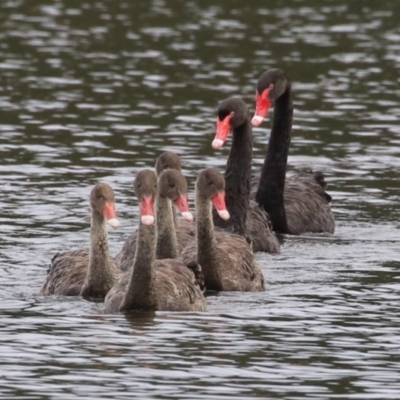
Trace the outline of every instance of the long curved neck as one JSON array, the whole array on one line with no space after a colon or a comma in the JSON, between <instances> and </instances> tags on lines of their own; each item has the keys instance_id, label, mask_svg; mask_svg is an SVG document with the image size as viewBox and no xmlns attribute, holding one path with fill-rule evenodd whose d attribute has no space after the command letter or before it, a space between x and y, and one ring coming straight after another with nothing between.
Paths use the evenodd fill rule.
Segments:
<instances>
[{"instance_id":1,"label":"long curved neck","mask_svg":"<svg viewBox=\"0 0 400 400\"><path fill-rule=\"evenodd\" d=\"M90 297L105 296L115 282L115 278L110 266L110 260L106 222L104 216L96 210L92 210L91 221L90 251L89 254L89 264L84 286L84 293L81 294L85 297Z\"/></svg>"},{"instance_id":2,"label":"long curved neck","mask_svg":"<svg viewBox=\"0 0 400 400\"><path fill-rule=\"evenodd\" d=\"M173 258L179 257L177 251L178 245L175 226L173 205L170 199L161 196L157 196L156 213L157 235L156 259Z\"/></svg>"},{"instance_id":3,"label":"long curved neck","mask_svg":"<svg viewBox=\"0 0 400 400\"><path fill-rule=\"evenodd\" d=\"M233 132L233 141L225 172L226 192L226 199L227 207L231 217L227 224L233 228L233 232L243 236L246 234L246 225L247 211L249 204L252 154L252 129L249 119L244 124L236 128Z\"/></svg>"},{"instance_id":4,"label":"long curved neck","mask_svg":"<svg viewBox=\"0 0 400 400\"><path fill-rule=\"evenodd\" d=\"M267 154L263 166L258 190L256 194L256 200L259 205L264 207L265 211L269 214L273 224L274 230L284 233L288 232L287 222L284 205L284 192L286 169L289 148L290 144L293 114L292 95L289 83L286 91L276 100L274 108L274 119L269 141Z\"/></svg>"},{"instance_id":5,"label":"long curved neck","mask_svg":"<svg viewBox=\"0 0 400 400\"><path fill-rule=\"evenodd\" d=\"M204 275L205 285L208 288L214 290L222 290L221 273L217 268L217 250L214 232L214 225L212 217L212 206L210 200L205 199L197 194L196 195L196 222L197 244L197 261L201 266Z\"/></svg>"},{"instance_id":6,"label":"long curved neck","mask_svg":"<svg viewBox=\"0 0 400 400\"><path fill-rule=\"evenodd\" d=\"M155 273L154 269L155 255L155 225L147 226L140 222L139 227L137 241L137 245L132 273L130 278L129 283L120 307L120 311L141 310L156 310L158 305L155 290Z\"/></svg>"}]
</instances>

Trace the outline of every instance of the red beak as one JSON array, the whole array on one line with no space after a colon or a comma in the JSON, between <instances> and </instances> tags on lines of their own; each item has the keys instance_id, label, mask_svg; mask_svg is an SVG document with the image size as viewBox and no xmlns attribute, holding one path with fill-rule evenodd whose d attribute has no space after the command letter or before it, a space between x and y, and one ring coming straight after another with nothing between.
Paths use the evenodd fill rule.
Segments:
<instances>
[{"instance_id":1,"label":"red beak","mask_svg":"<svg viewBox=\"0 0 400 400\"><path fill-rule=\"evenodd\" d=\"M254 117L252 119L252 125L255 126L259 126L263 121L266 116L271 105L271 102L269 98L269 92L273 89L273 85L270 85L268 88L263 91L261 95L257 93L256 96L256 109Z\"/></svg>"},{"instance_id":2,"label":"red beak","mask_svg":"<svg viewBox=\"0 0 400 400\"><path fill-rule=\"evenodd\" d=\"M104 207L103 208L103 214L108 224L114 228L116 228L120 226L120 224L116 216L115 209L115 203L105 203Z\"/></svg>"},{"instance_id":3,"label":"red beak","mask_svg":"<svg viewBox=\"0 0 400 400\"><path fill-rule=\"evenodd\" d=\"M230 216L226 206L225 197L225 192L217 192L212 199L213 204L219 215L222 219L227 220L231 217Z\"/></svg>"},{"instance_id":4,"label":"red beak","mask_svg":"<svg viewBox=\"0 0 400 400\"><path fill-rule=\"evenodd\" d=\"M232 111L230 114L226 116L222 121L221 119L217 118L216 126L217 130L216 135L212 143L212 147L215 149L218 149L222 147L231 131L230 121L234 114Z\"/></svg>"},{"instance_id":5,"label":"red beak","mask_svg":"<svg viewBox=\"0 0 400 400\"><path fill-rule=\"evenodd\" d=\"M145 197L145 196L141 198L140 203L140 210L141 220L143 224L148 225L152 225L154 222L154 198L150 196Z\"/></svg>"},{"instance_id":6,"label":"red beak","mask_svg":"<svg viewBox=\"0 0 400 400\"><path fill-rule=\"evenodd\" d=\"M115 204L113 203L106 203L103 208L103 214L106 219L106 220L115 219L116 217L115 208Z\"/></svg>"},{"instance_id":7,"label":"red beak","mask_svg":"<svg viewBox=\"0 0 400 400\"><path fill-rule=\"evenodd\" d=\"M175 204L178 209L181 213L184 212L189 212L189 210L188 199L186 195L181 195L175 200Z\"/></svg>"},{"instance_id":8,"label":"red beak","mask_svg":"<svg viewBox=\"0 0 400 400\"><path fill-rule=\"evenodd\" d=\"M193 220L193 216L189 210L188 200L187 195L180 195L175 201L175 206L177 207L181 214L186 220L191 221Z\"/></svg>"}]
</instances>

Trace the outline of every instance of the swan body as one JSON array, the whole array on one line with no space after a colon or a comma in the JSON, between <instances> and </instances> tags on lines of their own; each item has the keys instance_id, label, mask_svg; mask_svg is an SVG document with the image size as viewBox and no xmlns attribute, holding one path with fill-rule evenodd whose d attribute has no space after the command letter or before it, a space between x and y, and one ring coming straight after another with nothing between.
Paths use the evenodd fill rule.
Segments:
<instances>
[{"instance_id":1,"label":"swan body","mask_svg":"<svg viewBox=\"0 0 400 400\"><path fill-rule=\"evenodd\" d=\"M219 104L218 111L216 136L212 144L215 149L220 148L225 142L228 136L232 132L233 139L225 171L226 191L226 200L228 209L231 216L230 220L224 221L214 212L214 220L215 226L247 238L252 245L253 250L274 253L280 253L280 244L272 229L272 224L268 215L254 200L250 200L251 167L252 159L252 130L248 108L241 98L230 97Z\"/></svg>"},{"instance_id":2,"label":"swan body","mask_svg":"<svg viewBox=\"0 0 400 400\"><path fill-rule=\"evenodd\" d=\"M115 228L120 226L115 214L115 205L114 192L109 185L102 183L96 185L91 192L90 198L91 214L91 228L90 249L62 252L57 254L52 258L50 268L39 294L47 296L51 295L82 296L89 299L102 300L119 278L120 272L118 266L109 254L107 230L106 223Z\"/></svg>"},{"instance_id":3,"label":"swan body","mask_svg":"<svg viewBox=\"0 0 400 400\"><path fill-rule=\"evenodd\" d=\"M263 275L253 256L253 251L244 237L226 232L215 232L211 209L213 204L222 220L227 220L230 216L225 204L225 182L223 177L214 167L200 171L196 184L196 228L197 234L195 240L185 248L182 254L183 261L187 264L195 262L200 264L203 272L205 285L207 290L226 291L265 291L265 283Z\"/></svg>"},{"instance_id":4,"label":"swan body","mask_svg":"<svg viewBox=\"0 0 400 400\"><path fill-rule=\"evenodd\" d=\"M270 107L274 105L274 118L266 156L259 181L253 181L252 197L269 214L274 228L278 232L297 235L308 232L321 233L334 233L335 227L334 216L329 204L332 199L325 191L327 185L322 174L310 172L301 174L285 179L288 154L292 128L293 110L291 86L290 82L281 69L270 69L263 73L258 80L256 96L256 111L252 121L253 126L259 126L267 114Z\"/></svg>"},{"instance_id":5,"label":"swan body","mask_svg":"<svg viewBox=\"0 0 400 400\"><path fill-rule=\"evenodd\" d=\"M124 273L122 277L106 296L105 303L106 312L112 313L138 310L157 311L204 311L206 307L206 302L199 284L193 271L180 260L172 258L165 258L156 260L156 252L163 256L175 257L177 255L174 219L170 202L173 200L177 207L186 208L187 202L186 189L185 185L180 185L177 176L182 176L178 171L170 170L163 172L160 176L158 184L159 188L156 207L154 205L157 189L157 177L153 171L147 169L139 172L134 185L136 194L140 203L140 220L137 241L136 251L132 268ZM158 245L156 241L157 229L163 237ZM155 227L154 208L162 215L156 216L157 222ZM186 210L184 216L189 219L191 214ZM185 196L186 200L181 199Z\"/></svg>"}]
</instances>

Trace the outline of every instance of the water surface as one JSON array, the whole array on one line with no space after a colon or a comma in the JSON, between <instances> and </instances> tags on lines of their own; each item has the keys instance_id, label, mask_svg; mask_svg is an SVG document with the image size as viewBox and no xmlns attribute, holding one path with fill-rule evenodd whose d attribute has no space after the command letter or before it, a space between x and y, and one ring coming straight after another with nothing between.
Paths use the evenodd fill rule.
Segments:
<instances>
[{"instance_id":1,"label":"water surface","mask_svg":"<svg viewBox=\"0 0 400 400\"><path fill-rule=\"evenodd\" d=\"M39 1L8 0L0 3L0 125L1 183L0 302L0 398L31 399L239 399L257 398L286 399L397 399L400 390L399 283L399 232L400 103L399 99L400 31L394 1L356 0L352 2L303 0L272 3L258 0L252 2L172 1L128 2L59 0ZM208 296L208 312L195 314L156 313L131 316L105 315L102 306L76 298L38 297L50 259L58 251L88 244L88 194L97 181L110 182L116 193L121 229L109 233L113 255L137 224L137 205L132 193L133 176L143 167L152 167L158 154L168 149L180 153L192 192L198 169L213 165L224 169L229 147L217 152L211 148L217 104L230 95L242 96L253 112L256 77L269 67L281 67L292 80L295 108L293 134L287 174L309 167L325 173L338 226L334 236L284 236L281 255L256 254L269 286L265 293L224 293ZM262 165L271 120L254 130L254 169Z\"/></svg>"}]
</instances>

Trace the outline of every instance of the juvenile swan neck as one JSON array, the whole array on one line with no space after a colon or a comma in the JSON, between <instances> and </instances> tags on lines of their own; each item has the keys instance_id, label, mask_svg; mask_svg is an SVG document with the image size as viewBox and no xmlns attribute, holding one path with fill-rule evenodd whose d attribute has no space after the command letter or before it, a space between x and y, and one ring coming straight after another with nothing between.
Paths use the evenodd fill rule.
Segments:
<instances>
[{"instance_id":1,"label":"juvenile swan neck","mask_svg":"<svg viewBox=\"0 0 400 400\"><path fill-rule=\"evenodd\" d=\"M226 199L227 207L231 217L227 224L233 228L233 232L242 236L246 236L246 225L247 211L249 204L252 154L252 129L249 119L243 124L233 130L233 140L225 172L226 190Z\"/></svg>"},{"instance_id":2,"label":"juvenile swan neck","mask_svg":"<svg viewBox=\"0 0 400 400\"><path fill-rule=\"evenodd\" d=\"M256 200L260 206L264 207L265 211L269 214L272 221L274 230L284 233L288 232L287 222L284 205L284 192L286 168L292 128L293 110L291 89L289 83L286 91L276 100L274 110L274 118L266 156L262 171L258 190L256 196Z\"/></svg>"},{"instance_id":3,"label":"juvenile swan neck","mask_svg":"<svg viewBox=\"0 0 400 400\"><path fill-rule=\"evenodd\" d=\"M100 213L92 209L91 222L90 250L89 255L89 264L86 277L85 282L82 288L81 295L86 298L104 298L104 297L115 283L115 278L113 272L111 271L109 250L108 243L108 237L106 223L104 216Z\"/></svg>"},{"instance_id":4,"label":"juvenile swan neck","mask_svg":"<svg viewBox=\"0 0 400 400\"><path fill-rule=\"evenodd\" d=\"M178 243L177 239L174 219L173 206L172 202L169 198L158 196L156 200L156 213L157 235L156 259L173 258L173 259L178 257L177 248L178 250Z\"/></svg>"},{"instance_id":5,"label":"juvenile swan neck","mask_svg":"<svg viewBox=\"0 0 400 400\"><path fill-rule=\"evenodd\" d=\"M140 222L134 263L129 283L120 307L120 311L141 310L156 310L158 305L155 293L155 273L154 269L155 255L155 225L147 226Z\"/></svg>"},{"instance_id":6,"label":"juvenile swan neck","mask_svg":"<svg viewBox=\"0 0 400 400\"><path fill-rule=\"evenodd\" d=\"M222 288L221 274L218 268L217 257L217 250L214 232L214 226L212 218L212 206L210 200L205 199L197 194L196 197L196 210L197 214L196 219L197 245L197 261L201 266L203 271L205 282L205 286L217 290L221 290Z\"/></svg>"}]
</instances>

